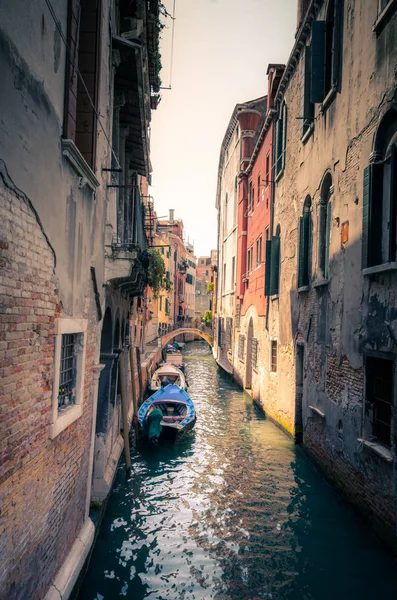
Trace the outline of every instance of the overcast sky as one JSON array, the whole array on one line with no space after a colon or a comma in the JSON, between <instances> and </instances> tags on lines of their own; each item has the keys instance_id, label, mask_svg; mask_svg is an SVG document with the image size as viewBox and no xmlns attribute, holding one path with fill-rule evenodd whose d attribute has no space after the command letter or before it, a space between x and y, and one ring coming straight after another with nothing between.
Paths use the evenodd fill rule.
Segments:
<instances>
[{"instance_id":1,"label":"overcast sky","mask_svg":"<svg viewBox=\"0 0 397 600\"><path fill-rule=\"evenodd\" d=\"M215 199L220 146L235 105L266 94L266 72L268 63L286 63L293 46L296 23L296 0L176 0L176 12L172 77L172 91L162 90L162 100L157 110L152 112L151 157L153 168L151 191L158 216L166 216L170 208L175 209L175 218L182 218L187 238L194 242L196 256L209 255L211 248L216 248L216 220ZM161 46L163 68L161 75L164 87L170 84L171 44L171 19L166 19L167 29L163 30ZM174 0L163 1L171 14Z\"/></svg>"}]
</instances>

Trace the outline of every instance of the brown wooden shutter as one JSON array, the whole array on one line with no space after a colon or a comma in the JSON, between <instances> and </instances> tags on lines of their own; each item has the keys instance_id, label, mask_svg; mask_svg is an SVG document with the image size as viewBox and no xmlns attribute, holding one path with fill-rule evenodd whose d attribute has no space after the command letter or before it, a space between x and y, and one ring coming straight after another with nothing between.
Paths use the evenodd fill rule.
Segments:
<instances>
[{"instance_id":1,"label":"brown wooden shutter","mask_svg":"<svg viewBox=\"0 0 397 600\"><path fill-rule=\"evenodd\" d=\"M75 141L76 121L77 93L77 86L78 78L76 69L78 62L78 48L81 12L80 0L69 0L68 13L68 28L67 39L70 52L67 51L66 60L65 87L65 97L64 120L63 134L64 138Z\"/></svg>"},{"instance_id":2,"label":"brown wooden shutter","mask_svg":"<svg viewBox=\"0 0 397 600\"><path fill-rule=\"evenodd\" d=\"M81 0L81 19L79 43L79 69L90 97L96 106L99 74L100 28L100 0ZM83 84L79 78L77 93L76 130L75 142L86 161L88 165L94 168L96 143L96 115Z\"/></svg>"}]
</instances>

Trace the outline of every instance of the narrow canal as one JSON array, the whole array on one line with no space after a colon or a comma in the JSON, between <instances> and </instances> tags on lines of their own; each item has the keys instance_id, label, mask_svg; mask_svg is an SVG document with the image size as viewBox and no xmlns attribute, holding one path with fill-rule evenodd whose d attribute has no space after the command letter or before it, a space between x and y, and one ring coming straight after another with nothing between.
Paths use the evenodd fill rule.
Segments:
<instances>
[{"instance_id":1,"label":"narrow canal","mask_svg":"<svg viewBox=\"0 0 397 600\"><path fill-rule=\"evenodd\" d=\"M245 394L218 369L205 342L194 342L186 346L186 369L192 397L197 407L198 417L195 430L174 445L163 445L155 449L138 447L133 457L133 472L128 480L121 464L86 576L78 600L112 600L123 596L133 600L197 600L201 599L234 600L286 599L291 600L367 600L397 598L397 576L396 563L355 514L324 481L301 450L259 412Z\"/></svg>"}]
</instances>

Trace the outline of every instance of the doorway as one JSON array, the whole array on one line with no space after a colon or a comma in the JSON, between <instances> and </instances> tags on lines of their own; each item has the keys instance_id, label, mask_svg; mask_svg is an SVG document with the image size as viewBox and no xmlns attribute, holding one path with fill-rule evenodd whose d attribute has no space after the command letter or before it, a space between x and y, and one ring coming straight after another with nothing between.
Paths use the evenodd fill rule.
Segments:
<instances>
[{"instance_id":1,"label":"doorway","mask_svg":"<svg viewBox=\"0 0 397 600\"><path fill-rule=\"evenodd\" d=\"M296 379L295 402L295 442L299 444L302 443L303 437L303 391L304 369L304 344L299 342L296 346Z\"/></svg>"},{"instance_id":2,"label":"doorway","mask_svg":"<svg viewBox=\"0 0 397 600\"><path fill-rule=\"evenodd\" d=\"M249 323L247 339L246 360L246 366L245 389L252 389L252 351L253 329L253 321L251 316Z\"/></svg>"}]
</instances>

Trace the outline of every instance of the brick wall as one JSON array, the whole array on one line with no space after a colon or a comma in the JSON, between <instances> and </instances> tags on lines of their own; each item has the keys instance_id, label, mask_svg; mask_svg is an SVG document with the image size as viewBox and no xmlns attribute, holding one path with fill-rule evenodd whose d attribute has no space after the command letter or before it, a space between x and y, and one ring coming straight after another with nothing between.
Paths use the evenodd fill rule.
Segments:
<instances>
[{"instance_id":1,"label":"brick wall","mask_svg":"<svg viewBox=\"0 0 397 600\"><path fill-rule=\"evenodd\" d=\"M0 173L0 236L1 292L0 357L1 380L0 397L0 580L1 598L27 600L38 600L44 597L50 584L73 544L84 520L91 425L91 402L92 368L97 347L97 330L95 326L95 306L90 295L85 298L89 323L87 335L86 372L83 416L65 430L55 440L49 440L54 348L54 320L61 312L54 275L55 256L45 236L35 213L26 197L12 186L5 173Z\"/></svg>"}]
</instances>

